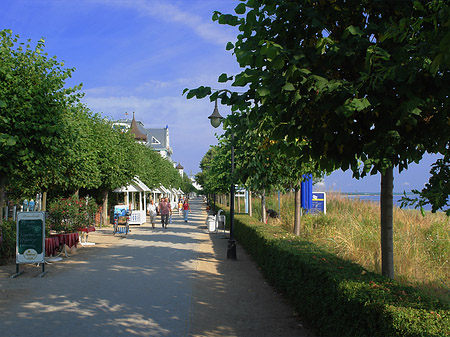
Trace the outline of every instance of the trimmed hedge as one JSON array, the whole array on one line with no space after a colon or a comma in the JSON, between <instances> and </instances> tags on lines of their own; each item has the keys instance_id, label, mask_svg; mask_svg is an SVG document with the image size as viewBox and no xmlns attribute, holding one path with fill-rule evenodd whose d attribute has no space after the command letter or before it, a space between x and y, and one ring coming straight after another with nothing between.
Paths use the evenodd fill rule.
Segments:
<instances>
[{"instance_id":1,"label":"trimmed hedge","mask_svg":"<svg viewBox=\"0 0 450 337\"><path fill-rule=\"evenodd\" d=\"M436 299L428 296L413 287L406 286L376 273L369 272L359 265L342 259L312 243L299 238L277 226L266 225L246 215L235 215L235 236L239 242L258 264L267 280L290 300L300 315L318 334L326 336L450 336L450 307ZM229 219L228 209L223 207L226 211Z\"/></svg>"},{"instance_id":2,"label":"trimmed hedge","mask_svg":"<svg viewBox=\"0 0 450 337\"><path fill-rule=\"evenodd\" d=\"M3 221L1 226L2 236L2 240L0 244L0 263L5 263L11 258L15 257L16 241L16 221Z\"/></svg>"}]
</instances>

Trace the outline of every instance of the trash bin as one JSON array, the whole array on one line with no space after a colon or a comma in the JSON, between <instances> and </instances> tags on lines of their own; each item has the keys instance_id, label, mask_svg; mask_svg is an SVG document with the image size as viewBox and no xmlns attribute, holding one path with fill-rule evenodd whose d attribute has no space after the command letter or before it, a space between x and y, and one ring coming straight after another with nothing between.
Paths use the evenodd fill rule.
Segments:
<instances>
[{"instance_id":1,"label":"trash bin","mask_svg":"<svg viewBox=\"0 0 450 337\"><path fill-rule=\"evenodd\" d=\"M225 225L226 221L225 215L217 215L217 222L218 226L217 224L218 229L222 229L223 230L225 229Z\"/></svg>"},{"instance_id":2,"label":"trash bin","mask_svg":"<svg viewBox=\"0 0 450 337\"><path fill-rule=\"evenodd\" d=\"M207 218L207 226L209 231L211 232L215 232L216 230L216 225L215 216L209 215Z\"/></svg>"}]
</instances>

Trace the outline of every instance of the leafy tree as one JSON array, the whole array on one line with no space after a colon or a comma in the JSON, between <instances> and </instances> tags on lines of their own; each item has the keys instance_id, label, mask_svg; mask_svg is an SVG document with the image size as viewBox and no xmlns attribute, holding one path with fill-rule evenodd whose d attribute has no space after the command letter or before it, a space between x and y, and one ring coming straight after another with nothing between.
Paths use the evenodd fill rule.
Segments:
<instances>
[{"instance_id":1,"label":"leafy tree","mask_svg":"<svg viewBox=\"0 0 450 337\"><path fill-rule=\"evenodd\" d=\"M164 160L158 153L150 148L145 146L141 144L136 143L135 150L135 154L132 156L138 165L138 167L136 175L150 188L159 187L163 175L162 160Z\"/></svg>"},{"instance_id":2,"label":"leafy tree","mask_svg":"<svg viewBox=\"0 0 450 337\"><path fill-rule=\"evenodd\" d=\"M449 198L450 192L450 155L446 154L443 158L438 159L432 166L430 171L431 175L428 182L422 190L413 190L412 192L419 197L409 197L405 195L402 199L402 207L409 205L415 205L416 208L420 208L423 216L425 216L424 206L429 204L433 213L439 210L445 211L448 216L450 216Z\"/></svg>"},{"instance_id":3,"label":"leafy tree","mask_svg":"<svg viewBox=\"0 0 450 337\"><path fill-rule=\"evenodd\" d=\"M83 189L95 189L101 185L100 167L98 158L99 152L98 144L100 140L105 135L97 133L98 129L97 124L104 122L100 115L94 114L84 105L79 103L68 108L65 115L64 138L62 146L65 147L66 156L58 158L55 164L60 169L51 177L53 190L58 194L65 190L70 195L82 188Z\"/></svg>"},{"instance_id":4,"label":"leafy tree","mask_svg":"<svg viewBox=\"0 0 450 337\"><path fill-rule=\"evenodd\" d=\"M230 191L231 182L230 171L231 173L230 160L230 154L229 147L224 145L218 145L210 148L202 159L200 166L202 170L202 174L199 178L198 182L202 185L203 189L206 194L218 193L221 192L226 193ZM224 138L219 139L219 144L225 142Z\"/></svg>"},{"instance_id":5,"label":"leafy tree","mask_svg":"<svg viewBox=\"0 0 450 337\"><path fill-rule=\"evenodd\" d=\"M44 52L44 39L39 40L33 49L30 45L30 40L25 44L19 42L19 36L12 36L12 30L1 30L0 35L0 172L0 205L3 205L3 189L8 180L18 176L27 178L33 191L39 190L47 186L36 186L45 183L45 178L48 172L53 172L55 159L63 155L60 144L62 140L64 114L68 106L78 99L74 89L64 89L66 79L71 76L72 69L64 69L64 64L58 61L56 57L50 58ZM0 223L2 220L2 207L0 207Z\"/></svg>"},{"instance_id":6,"label":"leafy tree","mask_svg":"<svg viewBox=\"0 0 450 337\"><path fill-rule=\"evenodd\" d=\"M137 151L135 151L136 143L132 135L127 132L113 128L112 122L103 119L94 124L94 134L100 136L96 139L97 163L100 174L100 184L96 187L103 193L103 219L107 218L108 196L108 192L125 185L131 183L137 172L137 162L133 156L137 156Z\"/></svg>"},{"instance_id":7,"label":"leafy tree","mask_svg":"<svg viewBox=\"0 0 450 337\"><path fill-rule=\"evenodd\" d=\"M222 103L231 105L235 112L256 104L259 109L251 109L247 118L257 123L259 129L270 130L271 140L284 140L290 144L300 136L307 140L308 145L291 153L299 157L310 158L320 167L328 171L338 167L352 170L356 178L369 174L381 173L381 217L382 273L394 278L393 253L393 231L392 214L393 168L404 169L412 162L419 162L425 151L434 152L442 150L448 139L447 125L449 73L445 71L435 72L431 61L438 50L430 47L422 32L428 27L416 26L402 34L404 21L424 14L419 2L401 1L301 1L248 0L241 3L235 9L236 15L215 13L213 19L220 23L240 27L236 43L228 43L227 49L232 50L243 71L235 76L221 75L219 81L246 88L243 94L234 93L228 98L222 97ZM204 97L211 94L211 88L200 87L188 93L188 97Z\"/></svg>"},{"instance_id":8,"label":"leafy tree","mask_svg":"<svg viewBox=\"0 0 450 337\"><path fill-rule=\"evenodd\" d=\"M431 66L431 72L436 76L441 76L449 71L450 67L450 32L448 28L450 20L450 6L448 2L439 0L435 0L422 4L418 2L415 5L420 15L408 18L404 18L399 24L402 29L393 29L388 33L396 40L402 40L411 35L417 40L418 51L432 60ZM450 161L449 146L448 142L443 150L439 150L445 156L438 160L433 164L430 172L431 174L429 181L421 191L413 189L413 193L418 194L418 198L403 197L403 206L408 205L415 205L420 208L424 215L423 205L431 204L433 213L439 210L445 211L447 215L450 215L450 208L448 197L450 193L450 174L449 167Z\"/></svg>"},{"instance_id":9,"label":"leafy tree","mask_svg":"<svg viewBox=\"0 0 450 337\"><path fill-rule=\"evenodd\" d=\"M182 181L182 185L181 190L186 194L188 194L192 192L198 193L198 191L193 185L192 181L186 173L183 173Z\"/></svg>"},{"instance_id":10,"label":"leafy tree","mask_svg":"<svg viewBox=\"0 0 450 337\"><path fill-rule=\"evenodd\" d=\"M300 139L296 139L292 142L288 143L284 140L279 140L275 141L270 138L270 131L258 128L258 125L248 118L248 109L241 113L236 112L231 115L225 125L232 125L227 131L226 136L230 137L229 134L234 133L236 152L236 174L235 181L239 181L241 185L247 186L250 190L262 191L262 209L265 210L265 190L269 191L275 189L282 189L288 185L293 186L296 192L294 230L295 234L300 235L301 217L300 192L301 183L305 174L313 174L316 178L322 175L320 170L307 158L291 156L290 152L295 152L303 147L307 146L307 142ZM264 222L266 214L262 212ZM255 107L252 109L259 109Z\"/></svg>"}]
</instances>

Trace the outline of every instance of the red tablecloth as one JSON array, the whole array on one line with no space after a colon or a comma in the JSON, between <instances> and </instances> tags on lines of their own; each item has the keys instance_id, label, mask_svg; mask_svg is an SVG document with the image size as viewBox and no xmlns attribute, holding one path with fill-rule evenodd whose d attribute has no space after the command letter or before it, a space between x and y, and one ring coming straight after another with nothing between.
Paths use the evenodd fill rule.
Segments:
<instances>
[{"instance_id":1,"label":"red tablecloth","mask_svg":"<svg viewBox=\"0 0 450 337\"><path fill-rule=\"evenodd\" d=\"M82 227L79 231L88 233L93 232L95 231L95 227L93 226L88 226L90 227L83 228Z\"/></svg>"},{"instance_id":2,"label":"red tablecloth","mask_svg":"<svg viewBox=\"0 0 450 337\"><path fill-rule=\"evenodd\" d=\"M59 239L58 237L48 237L50 238L45 238L45 248L46 256L48 257L56 255L60 246Z\"/></svg>"},{"instance_id":3,"label":"red tablecloth","mask_svg":"<svg viewBox=\"0 0 450 337\"><path fill-rule=\"evenodd\" d=\"M60 234L53 234L49 237L54 237L59 239L59 245L61 245L65 244L70 248L71 248L79 242L79 234L77 233L64 233Z\"/></svg>"},{"instance_id":4,"label":"red tablecloth","mask_svg":"<svg viewBox=\"0 0 450 337\"><path fill-rule=\"evenodd\" d=\"M62 234L53 234L49 237L45 238L45 251L47 257L54 256L57 254L61 246L65 244L70 248L71 248L79 242L79 233L64 233Z\"/></svg>"}]
</instances>

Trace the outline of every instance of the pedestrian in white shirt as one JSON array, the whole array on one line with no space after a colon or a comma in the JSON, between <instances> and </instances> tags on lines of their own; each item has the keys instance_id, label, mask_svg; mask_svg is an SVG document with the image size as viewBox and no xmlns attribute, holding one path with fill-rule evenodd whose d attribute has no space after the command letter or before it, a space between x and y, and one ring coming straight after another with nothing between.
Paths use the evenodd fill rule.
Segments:
<instances>
[{"instance_id":1,"label":"pedestrian in white shirt","mask_svg":"<svg viewBox=\"0 0 450 337\"><path fill-rule=\"evenodd\" d=\"M154 202L154 200L151 200L149 205L148 206L149 213L150 219L151 225L152 223L152 228L155 228L156 217L157 215L156 206Z\"/></svg>"}]
</instances>

